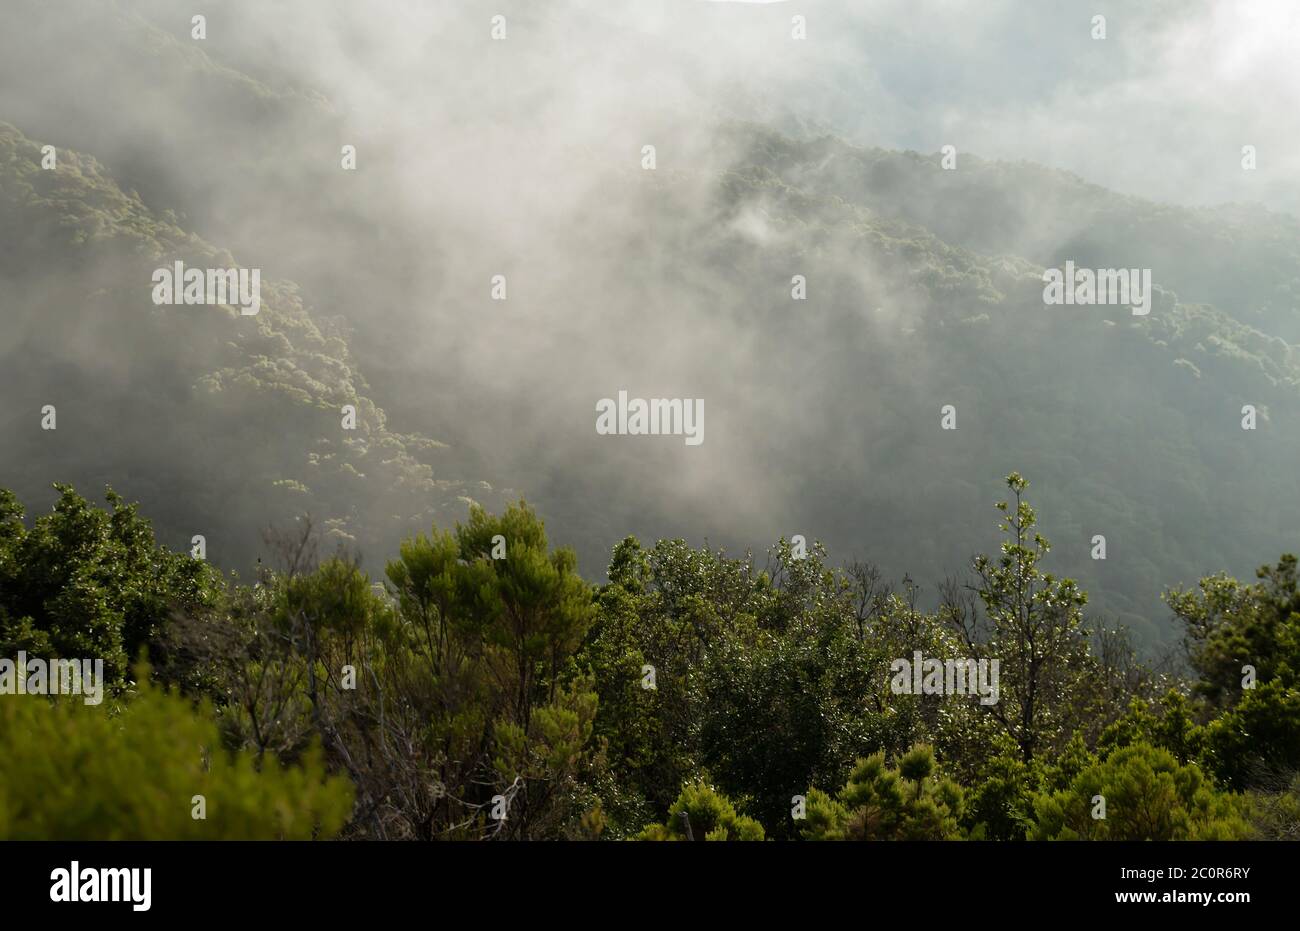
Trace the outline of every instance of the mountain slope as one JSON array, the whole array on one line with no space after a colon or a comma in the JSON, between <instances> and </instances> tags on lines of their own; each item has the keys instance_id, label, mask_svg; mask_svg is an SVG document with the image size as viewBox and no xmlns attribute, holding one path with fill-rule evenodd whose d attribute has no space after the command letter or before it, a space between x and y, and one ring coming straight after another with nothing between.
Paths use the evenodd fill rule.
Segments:
<instances>
[{"instance_id":1,"label":"mountain slope","mask_svg":"<svg viewBox=\"0 0 1300 931\"><path fill-rule=\"evenodd\" d=\"M1267 333L1300 342L1300 219L1255 205L1189 208L1157 203L1113 192L1068 173L1029 163L990 162L970 153L958 153L956 170L944 170L939 156L856 147L830 136L798 141L752 124L729 125L729 140L743 151L745 166L765 169L783 181L807 191L836 196L885 216L923 226L945 241L987 255L1017 254L1044 266L1059 266L1069 258L1080 267L1151 267L1156 282L1186 301L1208 303Z\"/></svg>"},{"instance_id":2,"label":"mountain slope","mask_svg":"<svg viewBox=\"0 0 1300 931\"><path fill-rule=\"evenodd\" d=\"M249 565L260 528L305 512L313 514L334 541L380 557L406 532L463 516L468 497L493 492L434 475L441 446L425 437L393 431L351 358L344 332L308 312L291 282L263 280L261 313L251 317L225 306L154 306L151 273L179 259L195 267L234 267L236 259L149 210L136 196L124 192L93 158L62 149L56 171L41 170L41 145L0 122L0 287L5 325L0 340L5 396L0 482L34 504L47 498L50 481L67 481L90 493L107 483L159 516L161 538L186 547L192 534L205 534L211 558L228 565ZM357 408L357 430L342 429L343 405ZM57 429L41 429L43 406L55 406Z\"/></svg>"},{"instance_id":3,"label":"mountain slope","mask_svg":"<svg viewBox=\"0 0 1300 931\"><path fill-rule=\"evenodd\" d=\"M284 38L261 32L242 39L232 5L208 42L196 43L166 6L17 0L0 35L0 117L60 147L60 172L38 172L32 143L6 130L20 156L6 170L4 336L6 444L0 466L36 490L68 469L176 504L170 530L180 541L218 521L213 549L301 509L341 521L337 533L382 558L397 532L489 492L450 480L464 475L524 489L558 540L577 547L584 575L602 574L613 542L629 533L759 549L796 532L827 543L834 561L864 558L922 582L924 598L995 539L993 501L1007 471L1023 471L1055 549L1049 567L1083 582L1095 611L1135 624L1148 644L1175 636L1159 591L1222 568L1240 576L1297 544L1298 221L1251 205L1192 210L1119 195L1045 166L988 162L961 151L956 172L918 153L859 148L832 137L792 138L756 124L653 119L631 95L620 120L599 121L584 68L607 66L601 49L527 18L511 18L516 42L493 46L475 7L428 31L428 67L344 56L332 99L293 67L333 48L306 29L301 56L265 54ZM148 272L172 256L207 264L240 261L264 269L268 306L257 319L208 308L156 308L148 302ZM1069 259L1082 266L1152 267L1156 291L1150 316L1134 318L1125 307L1044 306L1041 270ZM595 435L594 404L622 389L634 396L704 398L706 441ZM342 434L338 408L356 396L370 437ZM47 47L71 51L43 82L26 82ZM450 450L390 430L372 397L399 423L450 442ZM59 403L60 432L38 431L40 405ZM498 272L510 278L510 300L491 301L488 284ZM360 169L340 169L340 144L359 143ZM641 144L657 144L658 170L640 169ZM1259 408L1259 430L1240 429L1244 404ZM1108 560L1091 559L1093 535L1107 536ZM791 300L792 276L806 276L808 300ZM956 406L957 430L941 430L940 409ZM558 68L560 49L583 65Z\"/></svg>"}]
</instances>

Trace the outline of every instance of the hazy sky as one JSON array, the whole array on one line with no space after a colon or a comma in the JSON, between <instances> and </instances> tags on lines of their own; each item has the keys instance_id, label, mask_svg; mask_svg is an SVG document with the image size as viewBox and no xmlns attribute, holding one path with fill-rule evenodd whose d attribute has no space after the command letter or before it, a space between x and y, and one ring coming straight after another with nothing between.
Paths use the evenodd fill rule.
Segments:
<instances>
[{"instance_id":1,"label":"hazy sky","mask_svg":"<svg viewBox=\"0 0 1300 931\"><path fill-rule=\"evenodd\" d=\"M415 3L404 0L266 4L219 0L205 5L212 23L210 47L311 82L360 125L396 127L421 120L434 129L440 113L473 123L522 128L533 120L550 122L557 140L608 140L611 122L666 109L680 116L687 108L806 120L865 144L932 152L947 144L994 159L1027 159L1077 172L1090 181L1140 196L1186 204L1248 199L1295 211L1300 173L1300 123L1289 117L1300 109L1300 5L1288 0L1157 0L1141 4L1102 0L807 0L767 3L682 0ZM466 33L487 35L489 18L499 12L509 20L511 66L500 49L466 40ZM177 34L188 32L188 20L154 0L154 22L175 19ZM1257 146L1258 170L1241 171L1241 146ZM805 17L807 40L791 40L791 18ZM1093 39L1093 16L1105 15L1105 40ZM488 88L483 82L498 66L502 82Z\"/></svg>"}]
</instances>

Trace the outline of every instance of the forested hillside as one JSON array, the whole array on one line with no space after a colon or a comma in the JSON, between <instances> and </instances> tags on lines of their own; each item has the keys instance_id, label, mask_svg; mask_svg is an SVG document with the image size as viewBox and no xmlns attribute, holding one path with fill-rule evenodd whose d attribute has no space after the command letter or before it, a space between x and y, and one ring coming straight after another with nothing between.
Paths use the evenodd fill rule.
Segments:
<instances>
[{"instance_id":1,"label":"forested hillside","mask_svg":"<svg viewBox=\"0 0 1300 931\"><path fill-rule=\"evenodd\" d=\"M1030 163L989 162L975 153L958 154L960 170L945 171L938 156L855 147L830 136L798 143L754 124L732 126L734 140L746 153L746 163L768 171L789 185L844 199L883 216L922 226L944 241L988 256L1019 255L1041 266L1060 266L1068 259L1087 267L1139 266L1158 270L1158 283L1185 302L1213 304L1231 317L1268 335L1296 343L1300 333L1300 220L1253 203L1212 208L1185 208L1118 194L1071 174ZM1262 340L1256 354L1271 355Z\"/></svg>"},{"instance_id":2,"label":"forested hillside","mask_svg":"<svg viewBox=\"0 0 1300 931\"><path fill-rule=\"evenodd\" d=\"M30 499L49 501L51 481L74 480L83 488L113 486L137 499L166 504L161 531L171 545L187 547L193 534L205 536L211 557L220 565L247 569L262 527L308 513L329 531L330 542L364 552L434 519L462 513L471 496L491 496L488 486L453 482L435 473L439 444L421 436L394 432L373 400L338 326L310 315L291 282L264 282L260 314L245 317L233 306L155 306L150 299L152 270L178 259L197 266L236 264L237 259L149 210L135 195L122 191L93 158L63 149L57 171L42 171L40 145L0 122L0 234L7 246L0 259L5 321L0 343L5 385L3 470L7 484ZM342 429L344 404L357 408L357 430ZM53 430L41 414L46 405L54 408Z\"/></svg>"},{"instance_id":3,"label":"forested hillside","mask_svg":"<svg viewBox=\"0 0 1300 931\"><path fill-rule=\"evenodd\" d=\"M372 558L433 512L455 517L492 487L523 489L598 577L611 539L681 537L742 552L797 533L919 583L926 605L979 546L984 487L1017 467L1037 477L1057 569L1092 592L1091 612L1128 625L1155 652L1177 638L1159 600L1160 587L1223 569L1238 574L1293 544L1299 453L1295 219L1254 206L1185 209L1112 193L1065 172L958 152L957 170L943 170L939 157L856 147L833 137L789 138L718 105L703 122L629 114L594 137L523 114L507 139L486 99L514 107L531 74L555 65L545 46L530 40L499 56L486 37L466 61L426 56L371 73L375 91L300 66L274 34L240 37L223 28L198 44L165 4L21 4L24 27L0 31L0 118L7 118L5 301L6 442L0 476L33 501L56 479L116 487L147 505L169 542L207 531L217 562L246 572L260 555L263 526L309 509ZM261 268L269 284L268 309L257 319L147 305L148 270L187 253ZM694 449L654 442L610 444L592 432L593 403L622 389L704 397L709 441ZM1150 267L1155 288L1150 315L1137 318L1124 306L1044 306L1041 272L1069 260L1081 266ZM382 91L406 88L406 66L431 69L447 92L413 111ZM516 30L554 38L566 21L558 10L519 15ZM36 83L42 41L83 52ZM360 398L366 435L345 440L337 410ZM60 432L40 434L38 412L51 402L60 408ZM645 172L634 155L647 139L658 145L660 169ZM58 147L61 167L40 178L40 144ZM360 170L339 170L340 145L358 144ZM437 23L437 37L457 35L469 10ZM509 301L488 298L496 273L510 280ZM1258 409L1258 430L1241 430L1243 405ZM956 430L939 429L945 404L956 407ZM792 300L794 276L807 280L807 300ZM1095 535L1107 537L1107 560L1093 559Z\"/></svg>"}]
</instances>

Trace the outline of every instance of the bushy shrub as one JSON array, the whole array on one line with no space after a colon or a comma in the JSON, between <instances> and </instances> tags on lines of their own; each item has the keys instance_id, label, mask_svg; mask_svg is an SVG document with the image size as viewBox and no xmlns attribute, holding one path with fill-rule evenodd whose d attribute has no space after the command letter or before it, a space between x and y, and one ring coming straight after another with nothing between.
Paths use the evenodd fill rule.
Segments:
<instances>
[{"instance_id":1,"label":"bushy shrub","mask_svg":"<svg viewBox=\"0 0 1300 931\"><path fill-rule=\"evenodd\" d=\"M116 712L107 704L87 707L79 697L0 696L0 838L39 840L123 840L325 839L339 832L351 813L353 793L346 778L325 775L319 752L308 752L298 766L282 768L273 756L264 756L258 767L254 754L223 751L217 728L205 705L195 709L188 700L146 684ZM195 818L200 803L194 796L202 796L203 818Z\"/></svg>"}]
</instances>

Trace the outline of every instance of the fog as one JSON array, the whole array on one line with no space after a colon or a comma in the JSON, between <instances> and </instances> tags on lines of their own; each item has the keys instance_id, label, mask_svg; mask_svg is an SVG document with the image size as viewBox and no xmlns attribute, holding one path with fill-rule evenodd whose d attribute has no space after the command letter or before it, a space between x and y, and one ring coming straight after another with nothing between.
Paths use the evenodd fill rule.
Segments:
<instances>
[{"instance_id":1,"label":"fog","mask_svg":"<svg viewBox=\"0 0 1300 931\"><path fill-rule=\"evenodd\" d=\"M913 334L939 325L908 274L832 223L846 222L833 198L795 207L780 187L724 197L729 170L747 158L733 121L752 121L804 140L828 133L858 145L1041 163L1126 194L1184 206L1246 201L1293 213L1300 204L1295 48L1300 12L1291 2L1026 3L895 0L888 2L476 2L252 0L86 4L7 0L0 37L0 116L33 138L91 153L155 212L176 211L179 223L271 279L295 281L314 316L340 319L375 399L396 427L450 444L438 467L452 478L484 481L535 503L558 541L577 545L585 574L599 578L608 548L626 533L760 549L793 532L828 541L837 559L867 558L931 582L962 566L972 534L994 542L991 503L1034 437L1008 434L1004 456L974 461L905 423L932 426L954 389L946 361L917 350ZM596 436L596 403L623 390L634 396L705 399L704 443L689 447L678 437ZM1029 233L1025 258L1054 253L1076 230L1060 218ZM884 459L877 436L899 446L889 475L864 472L862 450ZM943 528L906 519L910 506L941 502L948 511ZM8 346L21 345L20 314L5 309ZM809 301L789 300L794 274L809 276ZM1242 171L1241 147L1257 146L1258 170ZM933 467L919 487L905 484L917 461ZM66 350L96 366L94 340ZM357 170L340 169L342 146L356 146ZM191 15L206 16L207 39L191 39ZM506 276L507 299L492 300L494 275ZM792 40L793 16L805 16L807 39ZM1093 15L1106 15L1106 39L1093 39ZM643 168L644 146L654 146L655 170ZM504 16L505 39L492 38L496 15Z\"/></svg>"}]
</instances>

